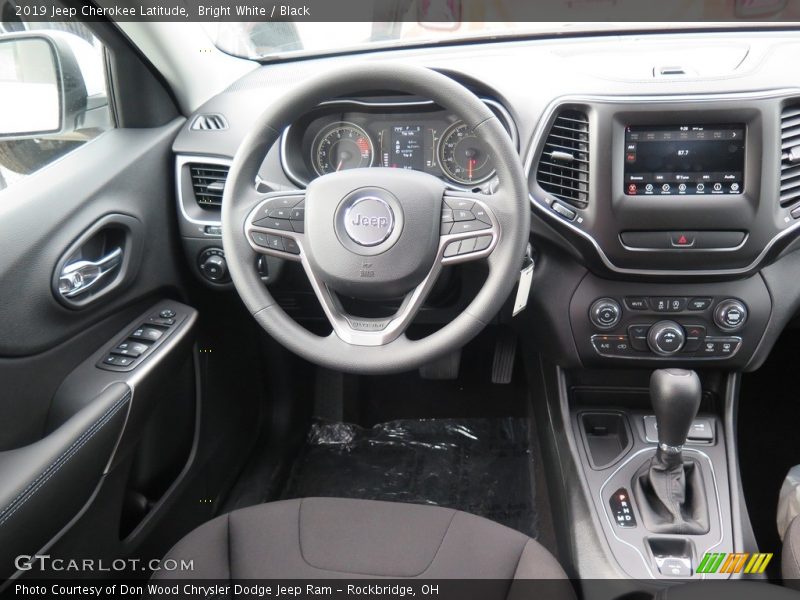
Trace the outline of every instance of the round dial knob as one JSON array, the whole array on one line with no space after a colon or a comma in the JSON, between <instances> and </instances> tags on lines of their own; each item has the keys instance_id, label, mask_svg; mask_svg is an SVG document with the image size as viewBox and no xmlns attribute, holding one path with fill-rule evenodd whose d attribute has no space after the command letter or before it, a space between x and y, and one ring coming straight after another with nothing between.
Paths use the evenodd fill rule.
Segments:
<instances>
[{"instance_id":1,"label":"round dial knob","mask_svg":"<svg viewBox=\"0 0 800 600\"><path fill-rule=\"evenodd\" d=\"M664 356L672 355L678 352L683 348L685 340L685 334L683 329L678 323L671 321L661 321L652 326L648 333L648 344L651 350L655 353Z\"/></svg>"},{"instance_id":2,"label":"round dial knob","mask_svg":"<svg viewBox=\"0 0 800 600\"><path fill-rule=\"evenodd\" d=\"M200 265L200 269L204 276L211 281L216 282L223 281L227 275L227 265L224 256L213 254L204 258Z\"/></svg>"},{"instance_id":3,"label":"round dial knob","mask_svg":"<svg viewBox=\"0 0 800 600\"><path fill-rule=\"evenodd\" d=\"M598 329L610 329L616 326L620 320L622 312L619 304L614 300L610 298L602 298L595 301L590 308L590 320Z\"/></svg>"},{"instance_id":4,"label":"round dial knob","mask_svg":"<svg viewBox=\"0 0 800 600\"><path fill-rule=\"evenodd\" d=\"M714 320L718 327L725 331L734 331L740 329L744 324L747 318L747 308L742 301L734 299L726 299L719 303L714 312Z\"/></svg>"}]
</instances>

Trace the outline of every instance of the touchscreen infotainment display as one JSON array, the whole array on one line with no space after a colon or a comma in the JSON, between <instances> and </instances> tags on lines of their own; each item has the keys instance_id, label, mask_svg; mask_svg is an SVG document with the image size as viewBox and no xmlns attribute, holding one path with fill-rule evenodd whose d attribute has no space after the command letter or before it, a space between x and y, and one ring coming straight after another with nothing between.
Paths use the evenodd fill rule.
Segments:
<instances>
[{"instance_id":1,"label":"touchscreen infotainment display","mask_svg":"<svg viewBox=\"0 0 800 600\"><path fill-rule=\"evenodd\" d=\"M668 195L721 195L742 194L744 185L745 128L743 124L727 125L708 125L628 126L625 131L624 178L624 193L629 196Z\"/></svg>"}]
</instances>

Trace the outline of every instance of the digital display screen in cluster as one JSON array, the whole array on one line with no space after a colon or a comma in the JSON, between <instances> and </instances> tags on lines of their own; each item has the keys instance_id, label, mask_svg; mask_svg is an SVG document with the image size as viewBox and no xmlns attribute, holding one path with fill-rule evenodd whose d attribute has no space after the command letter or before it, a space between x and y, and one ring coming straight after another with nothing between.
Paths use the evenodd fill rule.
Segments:
<instances>
[{"instance_id":1,"label":"digital display screen in cluster","mask_svg":"<svg viewBox=\"0 0 800 600\"><path fill-rule=\"evenodd\" d=\"M744 186L745 130L743 124L725 125L627 126L625 132L624 165L624 193L630 196L685 195L733 195L742 193Z\"/></svg>"}]
</instances>

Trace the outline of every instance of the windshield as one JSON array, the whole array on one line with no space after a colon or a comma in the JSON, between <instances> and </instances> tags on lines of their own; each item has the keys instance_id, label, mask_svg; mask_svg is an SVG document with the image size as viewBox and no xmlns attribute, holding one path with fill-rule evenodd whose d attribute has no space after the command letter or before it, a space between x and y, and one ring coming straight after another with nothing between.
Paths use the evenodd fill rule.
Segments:
<instances>
[{"instance_id":1,"label":"windshield","mask_svg":"<svg viewBox=\"0 0 800 600\"><path fill-rule=\"evenodd\" d=\"M750 26L796 26L800 20L800 3L786 5L774 15L776 22L754 22L750 20L712 22L713 15L701 10L697 15L682 2L674 2L684 8L676 8L675 21L649 22L541 22L460 21L457 13L423 15L431 21L409 20L410 14L399 15L397 21L362 22L208 22L203 25L218 48L233 55L260 60L280 59L296 56L354 51L486 38L497 39L524 36L643 30L663 31ZM452 1L441 3L447 10L461 6ZM694 22L686 21L690 16L699 20ZM718 18L731 17L720 12Z\"/></svg>"}]
</instances>

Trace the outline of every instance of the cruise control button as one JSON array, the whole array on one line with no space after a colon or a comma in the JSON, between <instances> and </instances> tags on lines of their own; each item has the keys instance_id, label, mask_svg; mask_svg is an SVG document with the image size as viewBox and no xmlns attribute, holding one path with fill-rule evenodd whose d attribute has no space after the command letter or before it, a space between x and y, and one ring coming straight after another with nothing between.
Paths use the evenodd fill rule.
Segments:
<instances>
[{"instance_id":1,"label":"cruise control button","mask_svg":"<svg viewBox=\"0 0 800 600\"><path fill-rule=\"evenodd\" d=\"M469 210L464 210L458 209L453 211L453 220L457 222L466 221L470 221L475 219L475 215Z\"/></svg>"},{"instance_id":2,"label":"cruise control button","mask_svg":"<svg viewBox=\"0 0 800 600\"><path fill-rule=\"evenodd\" d=\"M470 221L454 222L451 233L455 234L483 230L491 228L490 225L477 220Z\"/></svg>"},{"instance_id":3,"label":"cruise control button","mask_svg":"<svg viewBox=\"0 0 800 600\"><path fill-rule=\"evenodd\" d=\"M441 223L449 223L453 222L454 218L454 213L453 209L447 208L443 208L441 215Z\"/></svg>"},{"instance_id":4,"label":"cruise control button","mask_svg":"<svg viewBox=\"0 0 800 600\"><path fill-rule=\"evenodd\" d=\"M296 207L291 209L289 217L290 221L304 221L304 211L305 211L304 207Z\"/></svg>"},{"instance_id":5,"label":"cruise control button","mask_svg":"<svg viewBox=\"0 0 800 600\"><path fill-rule=\"evenodd\" d=\"M440 235L445 235L450 234L453 224L452 222L442 222L440 228Z\"/></svg>"}]
</instances>

